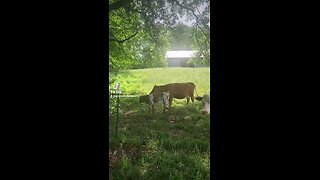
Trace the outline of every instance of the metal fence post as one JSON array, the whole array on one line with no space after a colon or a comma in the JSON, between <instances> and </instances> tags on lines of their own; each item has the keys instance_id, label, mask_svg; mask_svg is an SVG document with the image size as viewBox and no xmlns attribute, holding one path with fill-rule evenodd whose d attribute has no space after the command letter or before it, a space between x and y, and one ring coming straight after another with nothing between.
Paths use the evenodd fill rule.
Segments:
<instances>
[{"instance_id":1,"label":"metal fence post","mask_svg":"<svg viewBox=\"0 0 320 180\"><path fill-rule=\"evenodd\" d=\"M118 139L118 133L119 119L119 98L120 94L118 92L117 97L117 102L116 107L117 105L116 119L117 123L116 121L116 136Z\"/></svg>"}]
</instances>

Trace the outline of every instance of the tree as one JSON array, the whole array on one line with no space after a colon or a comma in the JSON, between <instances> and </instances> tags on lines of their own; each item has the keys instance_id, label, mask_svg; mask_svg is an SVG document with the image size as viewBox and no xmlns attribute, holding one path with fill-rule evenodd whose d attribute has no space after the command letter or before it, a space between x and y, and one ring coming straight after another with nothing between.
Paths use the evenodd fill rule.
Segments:
<instances>
[{"instance_id":1,"label":"tree","mask_svg":"<svg viewBox=\"0 0 320 180\"><path fill-rule=\"evenodd\" d=\"M183 50L193 50L192 48L193 40L192 42L193 35L193 31L192 27L190 27L181 23L180 23L175 26L170 28L169 29L169 34L170 50L176 51Z\"/></svg>"},{"instance_id":2,"label":"tree","mask_svg":"<svg viewBox=\"0 0 320 180\"><path fill-rule=\"evenodd\" d=\"M197 50L199 50L201 56L209 63L210 55L210 33L208 24L210 19L210 0L204 0L155 0L109 0L109 68L110 72L116 72L121 69L132 68L139 68L158 67L165 66L166 62L165 57L165 53L169 47L168 35L178 37L178 40L171 45L181 48L190 48L191 44ZM187 28L179 23L179 18L184 16L193 21L192 28ZM183 35L189 34L191 38L187 40L183 40ZM178 31L184 31L181 36L177 36ZM171 27L176 28L174 31ZM171 34L176 32L176 35Z\"/></svg>"}]
</instances>

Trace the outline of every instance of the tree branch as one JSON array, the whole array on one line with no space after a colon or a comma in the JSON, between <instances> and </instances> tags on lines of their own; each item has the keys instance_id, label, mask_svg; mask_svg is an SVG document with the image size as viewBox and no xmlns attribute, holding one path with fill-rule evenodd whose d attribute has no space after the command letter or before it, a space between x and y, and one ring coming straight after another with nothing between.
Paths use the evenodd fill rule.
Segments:
<instances>
[{"instance_id":1,"label":"tree branch","mask_svg":"<svg viewBox=\"0 0 320 180\"><path fill-rule=\"evenodd\" d=\"M125 39L121 40L117 39L113 34L111 34L114 38L109 39L109 41L115 41L119 43L122 43L132 38L137 35L139 31L136 32L136 33L132 35Z\"/></svg>"},{"instance_id":2,"label":"tree branch","mask_svg":"<svg viewBox=\"0 0 320 180\"><path fill-rule=\"evenodd\" d=\"M197 21L197 25L198 27L207 39L210 39L208 36L200 26Z\"/></svg>"},{"instance_id":3,"label":"tree branch","mask_svg":"<svg viewBox=\"0 0 320 180\"><path fill-rule=\"evenodd\" d=\"M198 27L207 39L209 39L209 37L208 36L200 26L199 23L199 19L195 13L194 10L186 6L182 5L179 1L175 0L175 1L177 4L178 5L183 8L188 10L193 14L196 19L197 25Z\"/></svg>"},{"instance_id":4,"label":"tree branch","mask_svg":"<svg viewBox=\"0 0 320 180\"><path fill-rule=\"evenodd\" d=\"M205 57L204 53L203 52L202 44L201 44L198 39L198 35L197 31L198 31L196 28L196 33L195 38L198 44L199 44L200 52L203 57Z\"/></svg>"}]
</instances>

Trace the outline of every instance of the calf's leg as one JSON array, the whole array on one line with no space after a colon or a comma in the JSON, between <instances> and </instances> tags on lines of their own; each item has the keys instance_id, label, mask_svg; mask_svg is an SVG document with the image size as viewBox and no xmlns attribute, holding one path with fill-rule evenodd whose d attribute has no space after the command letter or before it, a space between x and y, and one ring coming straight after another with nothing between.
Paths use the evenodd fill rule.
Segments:
<instances>
[{"instance_id":1,"label":"calf's leg","mask_svg":"<svg viewBox=\"0 0 320 180\"><path fill-rule=\"evenodd\" d=\"M165 100L163 100L163 112L165 112L166 106Z\"/></svg>"}]
</instances>

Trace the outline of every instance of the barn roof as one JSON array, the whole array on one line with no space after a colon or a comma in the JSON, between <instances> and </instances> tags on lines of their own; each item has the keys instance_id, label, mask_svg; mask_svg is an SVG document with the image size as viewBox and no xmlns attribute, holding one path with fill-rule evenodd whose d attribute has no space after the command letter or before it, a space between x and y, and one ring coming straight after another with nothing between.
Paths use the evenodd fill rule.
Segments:
<instances>
[{"instance_id":1,"label":"barn roof","mask_svg":"<svg viewBox=\"0 0 320 180\"><path fill-rule=\"evenodd\" d=\"M166 58L189 58L193 56L198 51L167 51L166 56Z\"/></svg>"}]
</instances>

